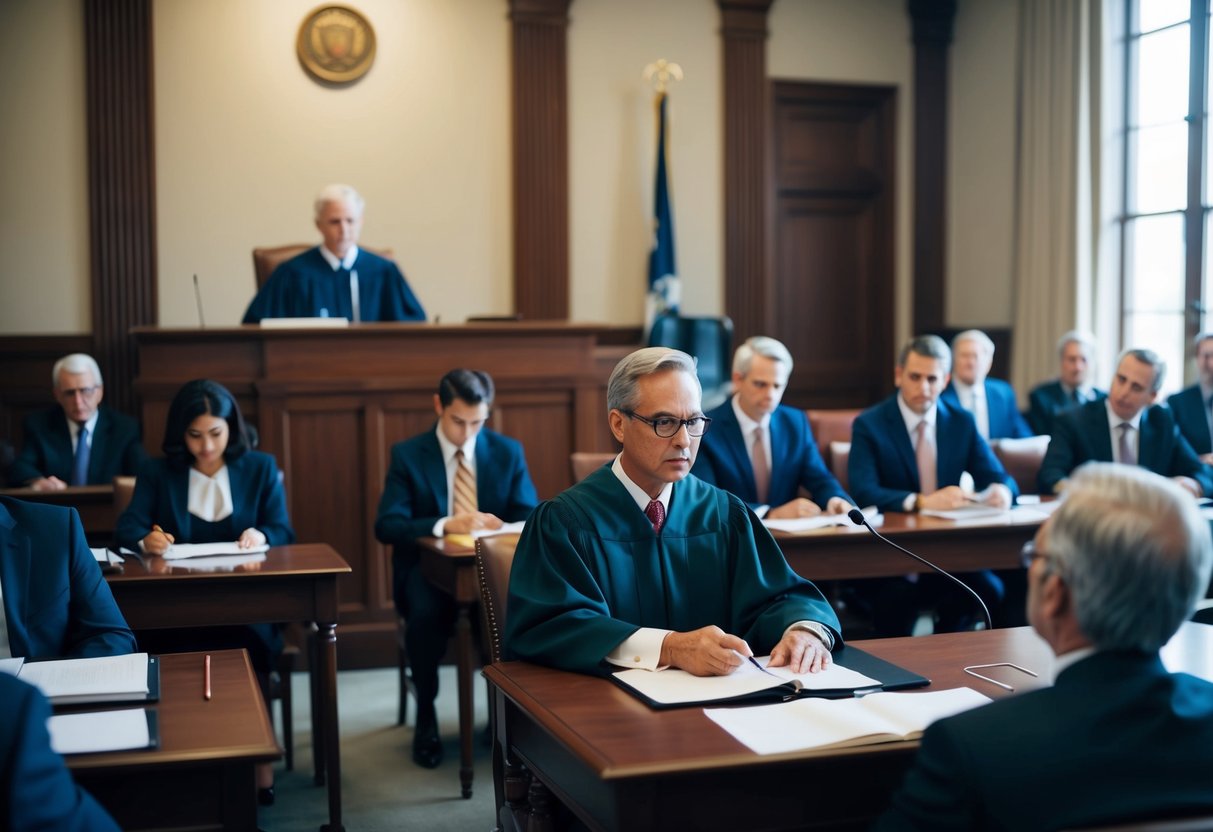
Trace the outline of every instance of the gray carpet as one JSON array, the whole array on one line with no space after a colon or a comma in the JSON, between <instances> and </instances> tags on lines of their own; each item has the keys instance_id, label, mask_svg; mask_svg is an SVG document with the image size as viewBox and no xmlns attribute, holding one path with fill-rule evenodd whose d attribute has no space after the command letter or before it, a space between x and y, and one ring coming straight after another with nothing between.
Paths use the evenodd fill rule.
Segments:
<instances>
[{"instance_id":1,"label":"gray carpet","mask_svg":"<svg viewBox=\"0 0 1213 832\"><path fill-rule=\"evenodd\" d=\"M344 823L348 832L396 832L400 830L488 831L495 825L490 750L480 741L488 718L484 682L478 675L475 683L477 736L473 798L465 800L460 797L457 705L454 667L443 667L438 712L446 756L440 768L430 771L414 765L410 756L414 710L410 707L408 726L396 727L397 687L395 668L340 672L338 682L341 741L342 789ZM295 703L295 770L287 773L280 761L276 767L276 805L259 810L259 827L266 832L292 832L317 829L328 820L327 789L312 785L312 749L310 733L310 706L306 674L296 673L292 683Z\"/></svg>"}]
</instances>

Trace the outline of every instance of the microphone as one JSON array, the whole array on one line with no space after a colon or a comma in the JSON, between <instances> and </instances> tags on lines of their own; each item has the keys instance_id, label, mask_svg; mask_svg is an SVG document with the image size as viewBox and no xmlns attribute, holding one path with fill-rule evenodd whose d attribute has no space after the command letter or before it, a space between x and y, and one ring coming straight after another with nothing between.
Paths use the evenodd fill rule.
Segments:
<instances>
[{"instance_id":1,"label":"microphone","mask_svg":"<svg viewBox=\"0 0 1213 832\"><path fill-rule=\"evenodd\" d=\"M880 540L928 567L939 574L945 577L968 592L977 602L983 612L988 629L993 629L991 615L986 605L979 595L970 587L958 578L927 560L913 553L879 533L868 521L861 511L856 508L848 512L848 518L856 525L860 525L865 527Z\"/></svg>"},{"instance_id":2,"label":"microphone","mask_svg":"<svg viewBox=\"0 0 1213 832\"><path fill-rule=\"evenodd\" d=\"M196 273L193 276L194 291L199 321L200 328L205 328L205 323L203 313L202 301L200 294L198 277Z\"/></svg>"}]
</instances>

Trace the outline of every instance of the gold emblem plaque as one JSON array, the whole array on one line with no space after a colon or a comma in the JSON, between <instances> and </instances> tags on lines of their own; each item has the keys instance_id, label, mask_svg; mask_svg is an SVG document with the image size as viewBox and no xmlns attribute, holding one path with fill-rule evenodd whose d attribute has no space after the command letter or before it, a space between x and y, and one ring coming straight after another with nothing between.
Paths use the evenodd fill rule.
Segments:
<instances>
[{"instance_id":1,"label":"gold emblem plaque","mask_svg":"<svg viewBox=\"0 0 1213 832\"><path fill-rule=\"evenodd\" d=\"M366 18L350 7L339 5L325 5L315 9L307 15L300 27L297 40L297 54L304 69L315 78L329 83L342 84L353 82L362 77L373 64L376 48L375 33Z\"/></svg>"}]
</instances>

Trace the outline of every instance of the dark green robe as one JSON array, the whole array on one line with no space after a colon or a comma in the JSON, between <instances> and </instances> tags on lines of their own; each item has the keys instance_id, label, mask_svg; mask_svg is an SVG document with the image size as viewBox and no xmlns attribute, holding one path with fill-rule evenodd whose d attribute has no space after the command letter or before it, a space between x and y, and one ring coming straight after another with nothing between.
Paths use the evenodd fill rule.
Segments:
<instances>
[{"instance_id":1,"label":"dark green robe","mask_svg":"<svg viewBox=\"0 0 1213 832\"><path fill-rule=\"evenodd\" d=\"M691 475L674 484L666 522L659 537L610 467L603 467L579 484L537 507L525 526L511 570L505 639L506 658L522 659L578 672L602 672L604 657L641 626L685 632L713 624L745 639L758 656L770 652L791 623L803 620L819 621L833 632L840 647L839 620L816 586L793 573L768 530L738 498Z\"/></svg>"}]
</instances>

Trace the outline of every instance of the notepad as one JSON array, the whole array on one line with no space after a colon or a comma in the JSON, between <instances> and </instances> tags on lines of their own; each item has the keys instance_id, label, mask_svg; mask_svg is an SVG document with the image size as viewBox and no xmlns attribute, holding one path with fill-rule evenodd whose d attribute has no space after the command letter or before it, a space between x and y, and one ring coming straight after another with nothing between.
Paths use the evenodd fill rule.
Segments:
<instances>
[{"instance_id":1,"label":"notepad","mask_svg":"<svg viewBox=\"0 0 1213 832\"><path fill-rule=\"evenodd\" d=\"M216 542L214 543L201 543L195 544L173 543L163 555L166 560L172 560L201 557L236 555L245 555L266 552L270 548L268 544L241 548L237 542Z\"/></svg>"},{"instance_id":2,"label":"notepad","mask_svg":"<svg viewBox=\"0 0 1213 832\"><path fill-rule=\"evenodd\" d=\"M47 661L26 661L15 675L36 687L56 705L63 705L111 702L153 701L159 698L159 660L143 652L123 655Z\"/></svg>"},{"instance_id":3,"label":"notepad","mask_svg":"<svg viewBox=\"0 0 1213 832\"><path fill-rule=\"evenodd\" d=\"M115 711L72 713L52 716L47 723L51 748L62 755L107 752L158 747L157 717L154 711L135 708Z\"/></svg>"},{"instance_id":4,"label":"notepad","mask_svg":"<svg viewBox=\"0 0 1213 832\"><path fill-rule=\"evenodd\" d=\"M859 698L834 700L820 699L800 699L785 704L765 705L746 708L711 708L704 711L707 716L756 753L765 755L812 749L832 749L917 739L935 721L990 702L989 698L969 687L921 693L875 693Z\"/></svg>"}]
</instances>

